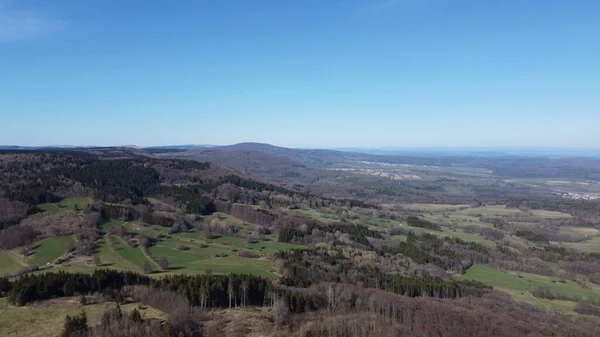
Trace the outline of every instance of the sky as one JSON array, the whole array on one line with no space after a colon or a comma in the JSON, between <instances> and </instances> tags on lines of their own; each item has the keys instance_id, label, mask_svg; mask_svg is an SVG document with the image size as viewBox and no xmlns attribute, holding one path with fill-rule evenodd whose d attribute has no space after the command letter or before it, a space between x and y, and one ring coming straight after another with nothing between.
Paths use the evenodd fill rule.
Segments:
<instances>
[{"instance_id":1,"label":"sky","mask_svg":"<svg viewBox=\"0 0 600 337\"><path fill-rule=\"evenodd\" d=\"M0 145L120 145L229 144L251 141L291 147L572 147L600 148L600 0L514 0L492 1L468 0L232 0L142 0L0 0Z\"/></svg>"}]
</instances>

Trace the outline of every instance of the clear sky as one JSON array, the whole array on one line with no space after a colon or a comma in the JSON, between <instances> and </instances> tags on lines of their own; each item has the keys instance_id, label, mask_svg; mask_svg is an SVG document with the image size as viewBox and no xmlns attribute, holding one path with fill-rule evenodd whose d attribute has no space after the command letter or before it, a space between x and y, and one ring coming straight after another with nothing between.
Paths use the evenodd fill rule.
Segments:
<instances>
[{"instance_id":1,"label":"clear sky","mask_svg":"<svg viewBox=\"0 0 600 337\"><path fill-rule=\"evenodd\" d=\"M600 147L600 1L596 0L223 0L12 0L0 0L0 144L33 145L114 145L225 144L254 141L294 147L472 147L517 146Z\"/></svg>"}]
</instances>

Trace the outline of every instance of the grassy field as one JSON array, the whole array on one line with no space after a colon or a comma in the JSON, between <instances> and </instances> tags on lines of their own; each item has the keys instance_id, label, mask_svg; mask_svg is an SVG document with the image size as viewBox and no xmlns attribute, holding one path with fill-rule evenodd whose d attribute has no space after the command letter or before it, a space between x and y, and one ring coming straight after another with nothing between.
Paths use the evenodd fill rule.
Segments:
<instances>
[{"instance_id":1,"label":"grassy field","mask_svg":"<svg viewBox=\"0 0 600 337\"><path fill-rule=\"evenodd\" d=\"M130 256L122 251L117 251L108 243L109 237L104 237L97 242L99 248L94 254L100 258L100 266L97 268L107 268L120 270L141 272L143 267L143 261L141 266L137 264L129 259ZM92 273L97 267L92 262L90 257L78 257L64 264L59 265L55 265L51 268L40 271L38 272L53 272L62 271L71 272Z\"/></svg>"},{"instance_id":2,"label":"grassy field","mask_svg":"<svg viewBox=\"0 0 600 337\"><path fill-rule=\"evenodd\" d=\"M136 235L142 234L147 236L156 238L159 235L167 235L170 229L166 227L156 226L158 225L152 226L142 225L141 223L135 222L129 222L124 225L127 232Z\"/></svg>"},{"instance_id":3,"label":"grassy field","mask_svg":"<svg viewBox=\"0 0 600 337\"><path fill-rule=\"evenodd\" d=\"M572 248L583 252L590 253L600 253L600 236L596 236L592 238L591 239L579 242L567 242L559 243L562 245L566 247Z\"/></svg>"},{"instance_id":4,"label":"grassy field","mask_svg":"<svg viewBox=\"0 0 600 337\"><path fill-rule=\"evenodd\" d=\"M272 260L266 258L271 254L277 251L304 248L303 246L278 242L274 236L267 237L258 242L248 243L245 239L237 237L216 237L208 240L201 232L193 231L174 234L168 234L169 228L156 226L148 226L135 222L125 224L127 231L135 236L142 233L151 237L156 237L160 234L165 235L155 245L147 250L155 260L165 257L169 262L169 269L165 272L175 274L182 273L186 274L205 273L208 269L215 273L248 273L268 277L274 277L275 268ZM100 259L100 268L108 268L120 270L130 270L142 272L144 263L148 262L156 273L152 274L159 277L165 274L155 262L146 257L141 249L130 247L122 238L115 236L109 236L101 239L97 242L98 248L95 253ZM96 267L92 262L91 257L77 257L69 262L38 272L61 271L91 273ZM244 249L252 250L262 257L256 258L246 258L237 256L237 251Z\"/></svg>"},{"instance_id":5,"label":"grassy field","mask_svg":"<svg viewBox=\"0 0 600 337\"><path fill-rule=\"evenodd\" d=\"M113 303L105 303L89 305L82 307L79 304L79 298L64 298L45 301L31 306L17 307L8 304L5 298L0 298L0 336L5 337L43 337L58 336L62 329L66 315L76 315L80 313L82 309L87 313L89 325L95 325L100 323L101 315L105 310L107 305L116 305ZM152 318L165 319L166 315L158 310L144 305L140 311L142 318ZM121 306L122 311L126 313L138 307L139 303L129 303Z\"/></svg>"},{"instance_id":6,"label":"grassy field","mask_svg":"<svg viewBox=\"0 0 600 337\"><path fill-rule=\"evenodd\" d=\"M335 222L339 221L339 216L326 208L320 209L319 210L313 209L296 209L282 208L281 210L287 213L292 214L297 214L306 216L311 218L317 220L324 222Z\"/></svg>"},{"instance_id":7,"label":"grassy field","mask_svg":"<svg viewBox=\"0 0 600 337\"><path fill-rule=\"evenodd\" d=\"M112 229L121 226L123 223L123 221L114 219L109 219L111 220L104 221L101 225L101 229L103 233L107 233Z\"/></svg>"},{"instance_id":8,"label":"grassy field","mask_svg":"<svg viewBox=\"0 0 600 337\"><path fill-rule=\"evenodd\" d=\"M597 229L589 227L577 227L565 226L561 226L560 228L560 232L566 233L570 233L580 235L595 236L600 235L600 231Z\"/></svg>"},{"instance_id":9,"label":"grassy field","mask_svg":"<svg viewBox=\"0 0 600 337\"><path fill-rule=\"evenodd\" d=\"M249 226L249 223L233 216L223 213L217 212L209 216L204 217L204 221L206 222L210 222L211 220L215 218L224 223L227 223L233 225L238 228L245 228Z\"/></svg>"},{"instance_id":10,"label":"grassy field","mask_svg":"<svg viewBox=\"0 0 600 337\"><path fill-rule=\"evenodd\" d=\"M67 198L57 203L49 203L39 204L38 207L39 208L46 211L53 212L80 210L81 210L88 206L88 205L92 203L91 199L87 197L75 197L71 198Z\"/></svg>"},{"instance_id":11,"label":"grassy field","mask_svg":"<svg viewBox=\"0 0 600 337\"><path fill-rule=\"evenodd\" d=\"M37 266L42 266L48 263L53 263L54 261L68 252L68 247L75 242L75 238L72 236L59 236L45 239L37 243L34 250L34 254L29 260L30 263Z\"/></svg>"},{"instance_id":12,"label":"grassy field","mask_svg":"<svg viewBox=\"0 0 600 337\"><path fill-rule=\"evenodd\" d=\"M216 273L246 273L269 277L274 277L273 272L274 268L271 261L264 259L255 259L238 257L228 246L227 248L220 244L210 243L204 248L197 244L185 244L180 240L165 240L150 248L151 254L156 258L166 257L170 263L170 271L177 273L204 273L209 269ZM183 245L186 247L185 250L178 249Z\"/></svg>"},{"instance_id":13,"label":"grassy field","mask_svg":"<svg viewBox=\"0 0 600 337\"><path fill-rule=\"evenodd\" d=\"M458 210L470 206L468 205L460 205L440 204L402 204L401 207L412 210L418 210L427 212L452 211Z\"/></svg>"},{"instance_id":14,"label":"grassy field","mask_svg":"<svg viewBox=\"0 0 600 337\"><path fill-rule=\"evenodd\" d=\"M116 269L127 270L134 270L139 271L140 266L123 257L122 255L117 252L109 242L109 238L107 237L102 239L98 242L99 248L97 254L100 260L101 267L107 267Z\"/></svg>"},{"instance_id":15,"label":"grassy field","mask_svg":"<svg viewBox=\"0 0 600 337\"><path fill-rule=\"evenodd\" d=\"M15 274L25 266L10 253L4 250L0 250L0 276L10 274Z\"/></svg>"},{"instance_id":16,"label":"grassy field","mask_svg":"<svg viewBox=\"0 0 600 337\"><path fill-rule=\"evenodd\" d=\"M149 259L145 256L143 251L138 247L132 247L127 244L122 238L115 236L108 236L109 248L113 249L123 260L127 261L136 267L137 271L144 271L144 264L148 263L154 271L158 271L159 267L153 261Z\"/></svg>"},{"instance_id":17,"label":"grassy field","mask_svg":"<svg viewBox=\"0 0 600 337\"><path fill-rule=\"evenodd\" d=\"M538 287L544 287L548 289L555 295L593 299L600 299L600 287L594 285L589 289L585 289L571 281L566 281L562 282L557 279L540 275L507 271L508 272L500 271L484 265L473 265L462 277L466 279L477 280L497 288L511 292L519 292L520 295L525 295Z\"/></svg>"}]
</instances>

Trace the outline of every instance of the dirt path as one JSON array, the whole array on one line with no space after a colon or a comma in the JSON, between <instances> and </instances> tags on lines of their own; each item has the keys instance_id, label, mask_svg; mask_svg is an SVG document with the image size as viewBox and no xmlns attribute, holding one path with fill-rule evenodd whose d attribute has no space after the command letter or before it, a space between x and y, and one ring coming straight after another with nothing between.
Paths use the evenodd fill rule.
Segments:
<instances>
[{"instance_id":1,"label":"dirt path","mask_svg":"<svg viewBox=\"0 0 600 337\"><path fill-rule=\"evenodd\" d=\"M141 250L146 258L153 264L157 267L157 270L162 271L164 271L163 270L157 262L156 262L148 255L145 247L140 247Z\"/></svg>"}]
</instances>

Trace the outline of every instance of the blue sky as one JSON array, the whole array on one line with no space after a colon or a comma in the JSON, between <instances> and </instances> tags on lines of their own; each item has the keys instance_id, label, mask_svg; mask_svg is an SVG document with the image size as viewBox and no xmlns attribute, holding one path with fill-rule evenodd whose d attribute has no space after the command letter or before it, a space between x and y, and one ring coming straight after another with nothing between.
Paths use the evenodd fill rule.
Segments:
<instances>
[{"instance_id":1,"label":"blue sky","mask_svg":"<svg viewBox=\"0 0 600 337\"><path fill-rule=\"evenodd\" d=\"M600 0L507 0L503 1L457 0L271 0L169 1L147 0L0 0L0 144L37 145L104 145L231 144L248 140L295 147L549 147L600 147Z\"/></svg>"}]
</instances>

